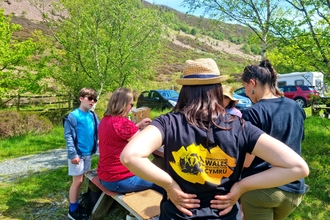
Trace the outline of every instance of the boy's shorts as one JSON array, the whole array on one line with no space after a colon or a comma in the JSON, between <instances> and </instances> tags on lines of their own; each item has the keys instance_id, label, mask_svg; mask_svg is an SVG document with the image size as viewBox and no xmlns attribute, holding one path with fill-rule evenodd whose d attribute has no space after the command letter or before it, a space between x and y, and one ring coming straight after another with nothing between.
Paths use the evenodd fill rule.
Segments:
<instances>
[{"instance_id":1,"label":"boy's shorts","mask_svg":"<svg viewBox=\"0 0 330 220\"><path fill-rule=\"evenodd\" d=\"M92 155L88 155L90 156L82 156L80 159L80 163L78 164L72 164L70 159L68 159L68 174L71 176L78 176L83 175L86 171L90 170L91 167Z\"/></svg>"}]
</instances>

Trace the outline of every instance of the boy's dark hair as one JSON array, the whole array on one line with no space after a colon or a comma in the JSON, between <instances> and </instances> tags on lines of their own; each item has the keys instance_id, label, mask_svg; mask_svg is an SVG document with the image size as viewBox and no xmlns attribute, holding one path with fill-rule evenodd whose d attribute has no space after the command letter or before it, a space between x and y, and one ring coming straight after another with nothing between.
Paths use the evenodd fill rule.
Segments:
<instances>
[{"instance_id":1,"label":"boy's dark hair","mask_svg":"<svg viewBox=\"0 0 330 220\"><path fill-rule=\"evenodd\" d=\"M95 99L97 98L97 93L94 89L90 88L83 88L79 91L78 96L78 98L82 97L86 97L87 96L91 97Z\"/></svg>"}]
</instances>

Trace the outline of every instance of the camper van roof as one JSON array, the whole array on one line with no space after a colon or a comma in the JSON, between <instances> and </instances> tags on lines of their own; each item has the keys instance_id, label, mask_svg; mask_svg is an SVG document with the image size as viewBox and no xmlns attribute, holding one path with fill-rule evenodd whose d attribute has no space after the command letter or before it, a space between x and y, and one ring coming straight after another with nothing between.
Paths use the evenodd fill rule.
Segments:
<instances>
[{"instance_id":1,"label":"camper van roof","mask_svg":"<svg viewBox=\"0 0 330 220\"><path fill-rule=\"evenodd\" d=\"M291 73L278 74L281 76L284 75L302 75L300 76L307 74L311 74L309 73L314 74L320 75L318 74L324 74L320 72L293 72Z\"/></svg>"}]
</instances>

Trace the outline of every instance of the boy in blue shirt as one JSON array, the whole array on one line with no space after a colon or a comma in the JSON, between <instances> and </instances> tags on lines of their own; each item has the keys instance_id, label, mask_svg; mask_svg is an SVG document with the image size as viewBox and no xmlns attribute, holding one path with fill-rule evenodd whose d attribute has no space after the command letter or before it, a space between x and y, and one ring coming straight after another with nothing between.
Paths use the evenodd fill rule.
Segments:
<instances>
[{"instance_id":1,"label":"boy in blue shirt","mask_svg":"<svg viewBox=\"0 0 330 220\"><path fill-rule=\"evenodd\" d=\"M64 135L68 152L68 173L72 178L72 182L69 193L70 209L69 207L68 217L73 220L83 220L88 219L88 215L85 209L78 204L78 200L84 178L84 173L91 168L92 155L96 152L98 146L97 130L99 121L94 112L90 110L97 101L97 95L96 91L90 88L84 88L80 90L79 95L80 106L72 111L67 116L63 118L64 122Z\"/></svg>"}]
</instances>

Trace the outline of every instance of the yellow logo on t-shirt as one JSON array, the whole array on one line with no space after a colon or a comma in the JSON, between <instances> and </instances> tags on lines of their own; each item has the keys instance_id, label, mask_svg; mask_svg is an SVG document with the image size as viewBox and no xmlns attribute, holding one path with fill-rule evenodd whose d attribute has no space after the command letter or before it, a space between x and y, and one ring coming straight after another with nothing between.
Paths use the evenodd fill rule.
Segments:
<instances>
[{"instance_id":1,"label":"yellow logo on t-shirt","mask_svg":"<svg viewBox=\"0 0 330 220\"><path fill-rule=\"evenodd\" d=\"M201 145L196 146L195 144L192 144L186 148L182 147L176 152L172 152L174 159L170 164L174 171L185 180L193 183L197 183L204 184L205 182L209 182L215 184L220 184L222 178L224 177L228 178L233 172L233 169L236 165L236 160L228 155L217 146L217 147L212 148L210 152L205 148Z\"/></svg>"}]
</instances>

